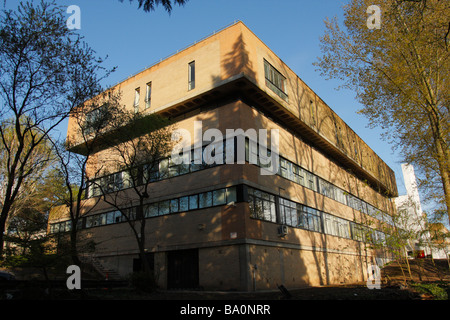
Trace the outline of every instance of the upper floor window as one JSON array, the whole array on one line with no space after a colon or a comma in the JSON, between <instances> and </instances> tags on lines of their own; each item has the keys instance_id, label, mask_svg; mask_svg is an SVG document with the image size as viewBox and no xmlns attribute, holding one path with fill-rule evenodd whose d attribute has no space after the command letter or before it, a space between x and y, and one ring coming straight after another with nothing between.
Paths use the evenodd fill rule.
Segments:
<instances>
[{"instance_id":1,"label":"upper floor window","mask_svg":"<svg viewBox=\"0 0 450 320\"><path fill-rule=\"evenodd\" d=\"M146 89L145 103L145 107L146 109L150 108L151 102L151 93L152 85L150 81L148 84L147 82Z\"/></svg>"},{"instance_id":2,"label":"upper floor window","mask_svg":"<svg viewBox=\"0 0 450 320\"><path fill-rule=\"evenodd\" d=\"M193 61L188 64L188 90L191 90L195 88L195 61Z\"/></svg>"},{"instance_id":3,"label":"upper floor window","mask_svg":"<svg viewBox=\"0 0 450 320\"><path fill-rule=\"evenodd\" d=\"M139 107L140 93L140 89L138 88L135 89L134 105L134 109L136 113L139 112Z\"/></svg>"},{"instance_id":4,"label":"upper floor window","mask_svg":"<svg viewBox=\"0 0 450 320\"><path fill-rule=\"evenodd\" d=\"M287 101L286 86L286 78L268 62L264 59L264 68L266 83L267 86L284 100Z\"/></svg>"}]
</instances>

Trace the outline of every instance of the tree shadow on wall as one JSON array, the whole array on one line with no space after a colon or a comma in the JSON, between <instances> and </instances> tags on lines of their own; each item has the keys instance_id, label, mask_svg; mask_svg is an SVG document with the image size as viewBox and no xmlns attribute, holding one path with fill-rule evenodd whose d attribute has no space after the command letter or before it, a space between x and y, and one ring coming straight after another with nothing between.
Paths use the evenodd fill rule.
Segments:
<instances>
[{"instance_id":1,"label":"tree shadow on wall","mask_svg":"<svg viewBox=\"0 0 450 320\"><path fill-rule=\"evenodd\" d=\"M221 74L214 76L212 76L213 84L216 85L225 80L237 75L242 74L252 79L255 79L256 75L253 69L253 65L249 57L249 51L246 50L246 45L242 33L241 33L234 43L231 51L226 54L221 64Z\"/></svg>"}]
</instances>

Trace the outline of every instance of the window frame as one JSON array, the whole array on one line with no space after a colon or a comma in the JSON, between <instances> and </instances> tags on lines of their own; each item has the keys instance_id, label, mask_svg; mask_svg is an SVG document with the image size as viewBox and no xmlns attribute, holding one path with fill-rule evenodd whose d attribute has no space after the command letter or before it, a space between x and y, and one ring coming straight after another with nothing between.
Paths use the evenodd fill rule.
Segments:
<instances>
[{"instance_id":1,"label":"window frame","mask_svg":"<svg viewBox=\"0 0 450 320\"><path fill-rule=\"evenodd\" d=\"M195 89L195 60L194 60L190 62L188 64L188 91Z\"/></svg>"}]
</instances>

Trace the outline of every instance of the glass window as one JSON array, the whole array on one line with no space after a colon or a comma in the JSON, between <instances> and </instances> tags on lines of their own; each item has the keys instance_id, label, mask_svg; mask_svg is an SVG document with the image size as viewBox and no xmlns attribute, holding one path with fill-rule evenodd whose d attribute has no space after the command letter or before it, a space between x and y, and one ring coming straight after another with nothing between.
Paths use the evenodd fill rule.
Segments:
<instances>
[{"instance_id":1,"label":"glass window","mask_svg":"<svg viewBox=\"0 0 450 320\"><path fill-rule=\"evenodd\" d=\"M315 191L316 189L316 180L314 175L309 172L306 172L307 187L310 189Z\"/></svg>"},{"instance_id":2,"label":"glass window","mask_svg":"<svg viewBox=\"0 0 450 320\"><path fill-rule=\"evenodd\" d=\"M305 169L299 168L298 175L299 173L299 184L303 186L306 186L305 179L305 174L306 174L304 170Z\"/></svg>"},{"instance_id":3,"label":"glass window","mask_svg":"<svg viewBox=\"0 0 450 320\"><path fill-rule=\"evenodd\" d=\"M114 219L114 223L118 223L122 221L122 213L119 211L114 211L113 213Z\"/></svg>"},{"instance_id":4,"label":"glass window","mask_svg":"<svg viewBox=\"0 0 450 320\"><path fill-rule=\"evenodd\" d=\"M134 110L136 113L139 112L139 107L140 93L140 89L138 88L135 89L135 94L133 106L134 106Z\"/></svg>"},{"instance_id":5,"label":"glass window","mask_svg":"<svg viewBox=\"0 0 450 320\"><path fill-rule=\"evenodd\" d=\"M286 80L284 76L269 63L265 60L264 61L264 67L265 73L266 83L267 85L271 84L270 88L280 95L284 93L285 96L285 82ZM267 81L268 81L270 82L268 84Z\"/></svg>"},{"instance_id":6,"label":"glass window","mask_svg":"<svg viewBox=\"0 0 450 320\"><path fill-rule=\"evenodd\" d=\"M189 210L197 209L198 207L198 195L191 195L193 196L189 196Z\"/></svg>"},{"instance_id":7,"label":"glass window","mask_svg":"<svg viewBox=\"0 0 450 320\"><path fill-rule=\"evenodd\" d=\"M150 107L151 103L151 93L152 85L150 81L148 84L147 82L146 89L145 104L145 108L148 109Z\"/></svg>"},{"instance_id":8,"label":"glass window","mask_svg":"<svg viewBox=\"0 0 450 320\"><path fill-rule=\"evenodd\" d=\"M220 189L218 190L214 190L213 193L213 205L222 205L226 203L226 189Z\"/></svg>"},{"instance_id":9,"label":"glass window","mask_svg":"<svg viewBox=\"0 0 450 320\"><path fill-rule=\"evenodd\" d=\"M106 225L107 215L106 213L103 213L99 215L99 225Z\"/></svg>"},{"instance_id":10,"label":"glass window","mask_svg":"<svg viewBox=\"0 0 450 320\"><path fill-rule=\"evenodd\" d=\"M301 204L297 204L296 208L297 214L298 227L305 228L307 228L306 215L305 211L304 213L303 207Z\"/></svg>"},{"instance_id":11,"label":"glass window","mask_svg":"<svg viewBox=\"0 0 450 320\"><path fill-rule=\"evenodd\" d=\"M152 203L147 206L145 210L145 217L153 217L158 216L158 203Z\"/></svg>"},{"instance_id":12,"label":"glass window","mask_svg":"<svg viewBox=\"0 0 450 320\"><path fill-rule=\"evenodd\" d=\"M164 179L168 177L168 173L169 159L164 159L160 161L159 166L159 177L162 179Z\"/></svg>"},{"instance_id":13,"label":"glass window","mask_svg":"<svg viewBox=\"0 0 450 320\"><path fill-rule=\"evenodd\" d=\"M96 217L94 216L88 216L86 219L86 227L89 228L95 226L95 223L94 222Z\"/></svg>"},{"instance_id":14,"label":"glass window","mask_svg":"<svg viewBox=\"0 0 450 320\"><path fill-rule=\"evenodd\" d=\"M159 215L165 215L170 213L170 200L167 200L159 202Z\"/></svg>"},{"instance_id":15,"label":"glass window","mask_svg":"<svg viewBox=\"0 0 450 320\"><path fill-rule=\"evenodd\" d=\"M280 161L281 176L285 178L289 177L288 176L287 167L287 161L285 159L281 158Z\"/></svg>"},{"instance_id":16,"label":"glass window","mask_svg":"<svg viewBox=\"0 0 450 320\"><path fill-rule=\"evenodd\" d=\"M179 211L179 205L178 200L180 199L172 199L170 202L170 211L171 213L175 213Z\"/></svg>"},{"instance_id":17,"label":"glass window","mask_svg":"<svg viewBox=\"0 0 450 320\"><path fill-rule=\"evenodd\" d=\"M252 164L258 164L258 149L257 142L252 140L253 139L249 139L249 157L248 162Z\"/></svg>"},{"instance_id":18,"label":"glass window","mask_svg":"<svg viewBox=\"0 0 450 320\"><path fill-rule=\"evenodd\" d=\"M123 214L127 215L127 216L129 220L135 220L136 218L136 208L134 207L126 209L125 209L123 213ZM126 221L126 218L123 218L123 221Z\"/></svg>"},{"instance_id":19,"label":"glass window","mask_svg":"<svg viewBox=\"0 0 450 320\"><path fill-rule=\"evenodd\" d=\"M193 61L188 64L188 90L191 90L195 88L195 61Z\"/></svg>"},{"instance_id":20,"label":"glass window","mask_svg":"<svg viewBox=\"0 0 450 320\"><path fill-rule=\"evenodd\" d=\"M144 183L153 182L159 180L159 163L157 162L153 164L147 164L143 166L143 171Z\"/></svg>"},{"instance_id":21,"label":"glass window","mask_svg":"<svg viewBox=\"0 0 450 320\"><path fill-rule=\"evenodd\" d=\"M249 201L250 215L252 218L259 219L263 219L262 211L262 207L257 203L256 198L255 198L251 195L249 195Z\"/></svg>"},{"instance_id":22,"label":"glass window","mask_svg":"<svg viewBox=\"0 0 450 320\"><path fill-rule=\"evenodd\" d=\"M189 209L189 197L185 196L187 197L183 197L179 198L179 211L181 212L188 211Z\"/></svg>"},{"instance_id":23,"label":"glass window","mask_svg":"<svg viewBox=\"0 0 450 320\"><path fill-rule=\"evenodd\" d=\"M203 155L202 149L198 148L200 149L194 149L191 151L190 166L190 171L193 172L200 170L203 168L203 164L201 163L195 163L197 162L201 162L197 160L196 157L198 157L198 159L202 159Z\"/></svg>"},{"instance_id":24,"label":"glass window","mask_svg":"<svg viewBox=\"0 0 450 320\"><path fill-rule=\"evenodd\" d=\"M231 187L226 189L227 195L227 203L234 202L238 201L237 200L236 191L236 187Z\"/></svg>"},{"instance_id":25,"label":"glass window","mask_svg":"<svg viewBox=\"0 0 450 320\"><path fill-rule=\"evenodd\" d=\"M337 201L344 204L347 204L347 200L345 191L341 190L343 189L336 188L335 191L335 196Z\"/></svg>"},{"instance_id":26,"label":"glass window","mask_svg":"<svg viewBox=\"0 0 450 320\"><path fill-rule=\"evenodd\" d=\"M174 163L172 159L169 159L169 167L168 171L169 177L179 176L179 167L178 165Z\"/></svg>"},{"instance_id":27,"label":"glass window","mask_svg":"<svg viewBox=\"0 0 450 320\"><path fill-rule=\"evenodd\" d=\"M204 208L211 207L212 205L212 192L204 192L206 193L201 193L199 196L199 208Z\"/></svg>"}]
</instances>

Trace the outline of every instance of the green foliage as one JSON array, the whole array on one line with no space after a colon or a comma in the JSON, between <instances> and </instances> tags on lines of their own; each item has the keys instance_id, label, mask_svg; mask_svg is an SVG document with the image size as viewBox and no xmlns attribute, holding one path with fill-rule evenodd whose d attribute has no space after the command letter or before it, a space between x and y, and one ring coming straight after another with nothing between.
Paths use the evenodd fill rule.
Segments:
<instances>
[{"instance_id":1,"label":"green foliage","mask_svg":"<svg viewBox=\"0 0 450 320\"><path fill-rule=\"evenodd\" d=\"M430 201L434 201L449 213L450 209L450 91L449 81L450 69L449 30L450 2L435 0L376 0L352 0L344 6L344 24L339 24L336 18L326 21L326 31L320 42L323 54L315 64L323 76L343 81L342 87L352 90L363 107L359 112L365 115L372 127L378 126L384 130L384 136L403 155L403 161L412 164L417 170L420 186ZM377 5L382 12L380 29L369 29L367 25L368 15L365 10L372 5Z\"/></svg>"},{"instance_id":2,"label":"green foliage","mask_svg":"<svg viewBox=\"0 0 450 320\"><path fill-rule=\"evenodd\" d=\"M448 300L449 298L447 293L446 290L437 284L433 283L412 283L414 284L410 284L414 289L421 293L430 294L433 296L434 300Z\"/></svg>"},{"instance_id":3,"label":"green foliage","mask_svg":"<svg viewBox=\"0 0 450 320\"><path fill-rule=\"evenodd\" d=\"M99 72L109 75L110 71L101 67L102 59L97 58L95 52L85 43L80 35L66 27L65 8L58 6L55 1L48 3L42 0L37 3L30 1L21 1L16 10L4 10L0 12L0 145L0 164L4 167L0 175L0 258L3 250L3 236L7 220L18 207L18 199L27 193L29 184L40 179L39 173L46 169L45 165L51 161L51 155L44 153L47 157L42 156L51 133L69 114L76 106L102 91Z\"/></svg>"}]
</instances>

